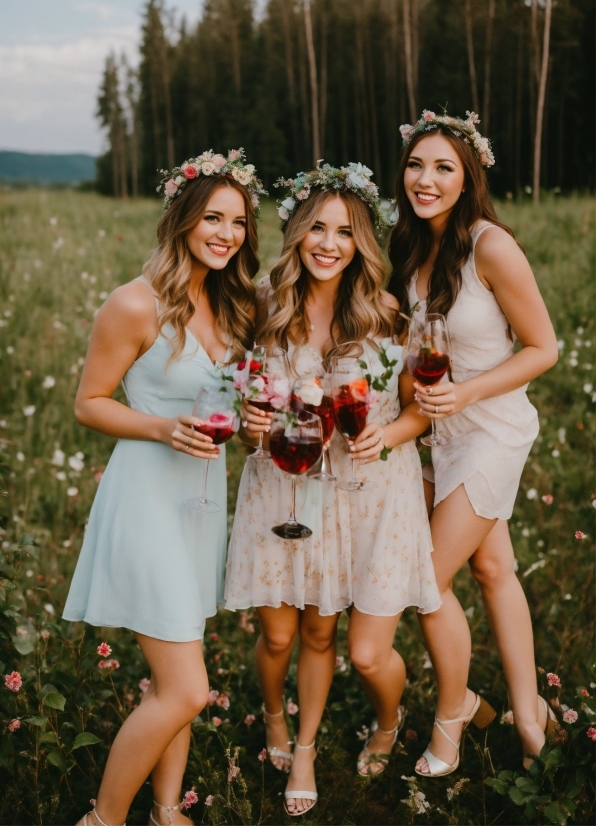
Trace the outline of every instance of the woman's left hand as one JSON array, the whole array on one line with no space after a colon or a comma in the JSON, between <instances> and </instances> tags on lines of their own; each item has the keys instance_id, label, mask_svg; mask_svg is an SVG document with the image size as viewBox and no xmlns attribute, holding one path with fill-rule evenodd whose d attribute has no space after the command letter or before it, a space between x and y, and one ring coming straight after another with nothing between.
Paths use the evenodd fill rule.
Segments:
<instances>
[{"instance_id":1,"label":"woman's left hand","mask_svg":"<svg viewBox=\"0 0 596 826\"><path fill-rule=\"evenodd\" d=\"M445 418L461 411L470 403L465 390L465 383L457 384L450 382L443 382L430 387L425 387L415 381L414 386L416 392L415 397L419 405L420 414L434 420Z\"/></svg>"},{"instance_id":2,"label":"woman's left hand","mask_svg":"<svg viewBox=\"0 0 596 826\"><path fill-rule=\"evenodd\" d=\"M354 440L349 440L349 453L351 457L366 464L379 460L382 450L386 447L383 436L385 428L376 422L370 422L365 427L361 434Z\"/></svg>"}]
</instances>

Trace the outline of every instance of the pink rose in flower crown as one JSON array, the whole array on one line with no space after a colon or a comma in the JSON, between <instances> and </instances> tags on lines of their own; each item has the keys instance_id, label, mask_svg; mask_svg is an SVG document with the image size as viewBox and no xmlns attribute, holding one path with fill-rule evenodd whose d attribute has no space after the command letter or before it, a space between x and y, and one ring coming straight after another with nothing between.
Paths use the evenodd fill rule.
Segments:
<instances>
[{"instance_id":1,"label":"pink rose in flower crown","mask_svg":"<svg viewBox=\"0 0 596 826\"><path fill-rule=\"evenodd\" d=\"M165 184L164 189L165 195L168 197L172 197L177 193L179 186L172 180L168 180Z\"/></svg>"},{"instance_id":2,"label":"pink rose in flower crown","mask_svg":"<svg viewBox=\"0 0 596 826\"><path fill-rule=\"evenodd\" d=\"M423 119L427 122L431 122L435 120L436 118L436 113L433 112L429 110L424 110L423 113Z\"/></svg>"},{"instance_id":3,"label":"pink rose in flower crown","mask_svg":"<svg viewBox=\"0 0 596 826\"><path fill-rule=\"evenodd\" d=\"M4 683L6 688L15 693L19 692L21 688L23 683L22 678L19 672L14 671L4 677Z\"/></svg>"},{"instance_id":4,"label":"pink rose in flower crown","mask_svg":"<svg viewBox=\"0 0 596 826\"><path fill-rule=\"evenodd\" d=\"M413 129L413 126L409 124L404 124L400 126L400 131L402 138L404 141L408 139Z\"/></svg>"},{"instance_id":5,"label":"pink rose in flower crown","mask_svg":"<svg viewBox=\"0 0 596 826\"><path fill-rule=\"evenodd\" d=\"M215 154L211 160L214 166L216 171L219 172L224 165L226 164L226 160L223 155L219 154Z\"/></svg>"},{"instance_id":6,"label":"pink rose in flower crown","mask_svg":"<svg viewBox=\"0 0 596 826\"><path fill-rule=\"evenodd\" d=\"M231 161L237 160L241 157L241 153L240 150L230 150L228 154L228 159Z\"/></svg>"},{"instance_id":7,"label":"pink rose in flower crown","mask_svg":"<svg viewBox=\"0 0 596 826\"><path fill-rule=\"evenodd\" d=\"M188 179L193 179L197 177L199 170L196 164L191 163L183 165L182 169L184 176Z\"/></svg>"}]
</instances>

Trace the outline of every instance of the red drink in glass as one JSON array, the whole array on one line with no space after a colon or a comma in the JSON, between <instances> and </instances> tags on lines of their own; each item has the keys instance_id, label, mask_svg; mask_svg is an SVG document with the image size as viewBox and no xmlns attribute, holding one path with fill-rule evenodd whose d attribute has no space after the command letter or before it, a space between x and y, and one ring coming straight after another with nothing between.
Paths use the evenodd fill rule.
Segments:
<instances>
[{"instance_id":1,"label":"red drink in glass","mask_svg":"<svg viewBox=\"0 0 596 826\"><path fill-rule=\"evenodd\" d=\"M356 438L365 428L368 411L368 404L366 400L355 398L348 385L342 385L339 394L333 399L334 415L336 425L339 431L346 437L352 439Z\"/></svg>"},{"instance_id":2,"label":"red drink in glass","mask_svg":"<svg viewBox=\"0 0 596 826\"><path fill-rule=\"evenodd\" d=\"M229 440L234 434L234 416L230 415L216 413L211 415L209 419L199 425L193 426L193 429L211 438L215 445L221 444Z\"/></svg>"},{"instance_id":3,"label":"red drink in glass","mask_svg":"<svg viewBox=\"0 0 596 826\"><path fill-rule=\"evenodd\" d=\"M323 395L320 405L309 404L304 402L301 398L293 394L291 397L291 408L297 412L304 410L319 416L321 420L323 436L323 441L326 442L330 440L334 429L335 423L332 397Z\"/></svg>"},{"instance_id":4,"label":"red drink in glass","mask_svg":"<svg viewBox=\"0 0 596 826\"><path fill-rule=\"evenodd\" d=\"M304 441L294 440L290 437L286 437L283 430L279 429L271 435L269 446L271 456L275 464L286 473L297 475L304 473L317 462L321 454L322 444L320 440Z\"/></svg>"},{"instance_id":5,"label":"red drink in glass","mask_svg":"<svg viewBox=\"0 0 596 826\"><path fill-rule=\"evenodd\" d=\"M415 378L422 384L426 386L430 386L438 384L449 368L450 360L449 355L433 349L421 349L416 359L412 372Z\"/></svg>"}]
</instances>

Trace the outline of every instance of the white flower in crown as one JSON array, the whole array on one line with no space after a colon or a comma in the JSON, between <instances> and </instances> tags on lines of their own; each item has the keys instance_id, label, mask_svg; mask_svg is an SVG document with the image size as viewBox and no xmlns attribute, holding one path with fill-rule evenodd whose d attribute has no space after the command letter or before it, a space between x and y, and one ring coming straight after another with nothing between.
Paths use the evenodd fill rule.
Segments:
<instances>
[{"instance_id":1,"label":"white flower in crown","mask_svg":"<svg viewBox=\"0 0 596 826\"><path fill-rule=\"evenodd\" d=\"M494 165L495 160L489 140L481 135L475 127L481 120L475 112L466 111L466 120L444 114L438 115L430 110L423 110L422 116L414 125L404 124L399 127L404 146L408 145L414 136L421 132L431 132L440 126L447 127L457 137L462 138L464 142L471 144L474 152L482 165L488 167Z\"/></svg>"}]
</instances>

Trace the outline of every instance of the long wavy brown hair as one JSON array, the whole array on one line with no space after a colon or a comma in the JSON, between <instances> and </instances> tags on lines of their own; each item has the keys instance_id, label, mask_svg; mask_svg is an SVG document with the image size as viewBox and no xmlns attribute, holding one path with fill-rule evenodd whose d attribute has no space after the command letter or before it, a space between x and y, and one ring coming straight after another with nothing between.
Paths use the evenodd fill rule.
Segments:
<instances>
[{"instance_id":1,"label":"long wavy brown hair","mask_svg":"<svg viewBox=\"0 0 596 826\"><path fill-rule=\"evenodd\" d=\"M428 311L447 316L455 301L461 287L461 268L473 250L471 229L478 220L484 219L500 227L513 236L512 230L499 221L491 201L485 171L470 145L444 127L439 127L430 134L442 134L452 145L462 162L464 170L464 188L450 216L441 241L429 282ZM388 253L392 268L388 289L400 303L400 312L407 316L411 313L407 287L415 272L427 259L431 251L432 237L428 221L417 216L406 194L404 183L404 176L410 156L418 143L430 135L422 133L413 138L402 156L396 177L395 196L399 218L390 235ZM398 331L402 330L406 322L401 315L398 324Z\"/></svg>"},{"instance_id":2,"label":"long wavy brown hair","mask_svg":"<svg viewBox=\"0 0 596 826\"><path fill-rule=\"evenodd\" d=\"M348 209L356 250L354 257L342 274L335 301L332 334L336 344L349 341L361 341L374 336L386 336L391 334L393 326L393 311L383 299L381 292L385 277L385 266L375 235L373 222L367 206L353 193L345 191L336 192L316 189L309 198L296 206L285 227L281 254L270 275L269 311L260 308L257 341L264 344L277 344L287 350L288 340L297 346L308 342L308 323L305 301L308 272L300 257L299 246L315 222L325 202L331 197L339 197L344 200Z\"/></svg>"},{"instance_id":3,"label":"long wavy brown hair","mask_svg":"<svg viewBox=\"0 0 596 826\"><path fill-rule=\"evenodd\" d=\"M209 177L201 175L187 183L183 191L170 206L157 225L157 245L143 268L143 273L157 292L161 306L159 321L160 332L168 322L175 330L171 359L179 357L184 347L186 335L186 326L196 310L187 292L191 276L192 257L186 242L187 233L197 224L206 211L209 200L218 187L231 187L240 193L245 203L246 219L246 235L242 246L222 270L210 270L205 278L204 286L224 344L231 349L230 361L239 361L253 342L255 291L253 280L259 268L257 223L247 189L228 176L216 175Z\"/></svg>"}]
</instances>

